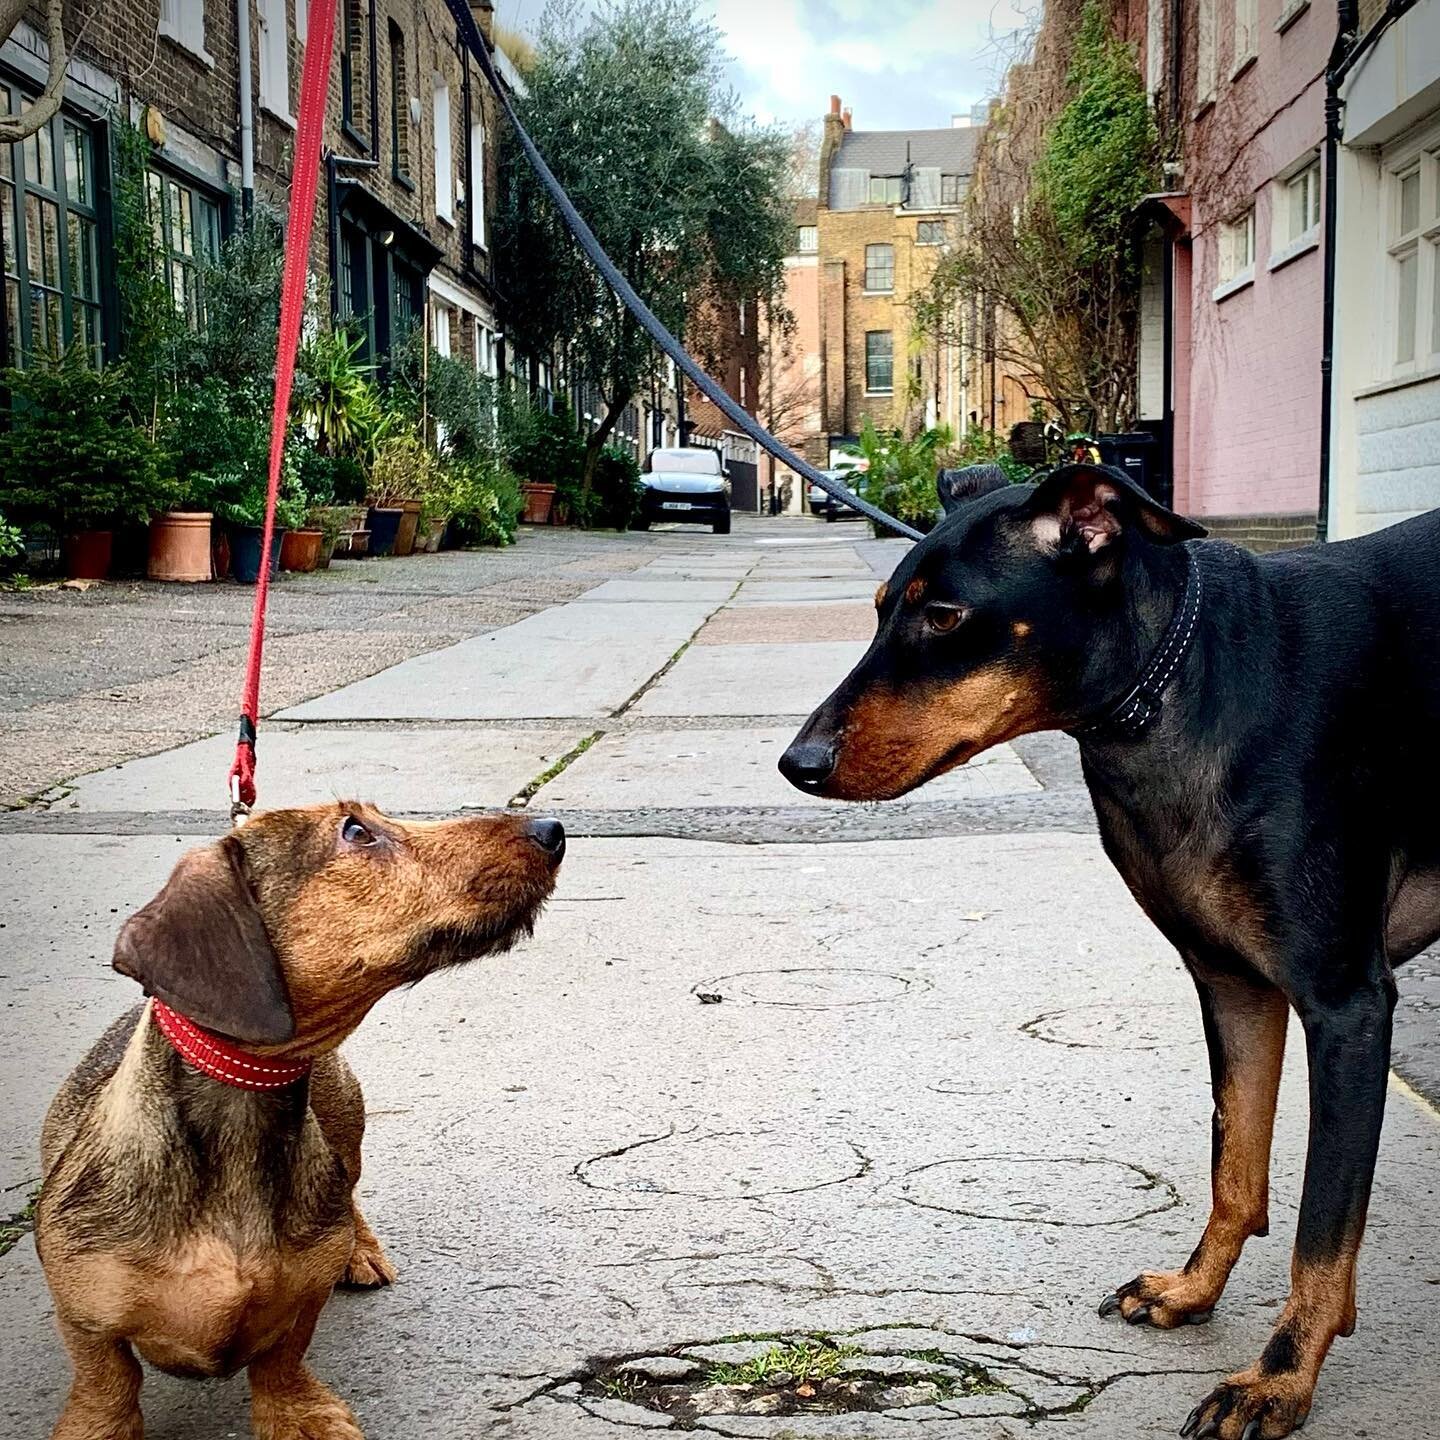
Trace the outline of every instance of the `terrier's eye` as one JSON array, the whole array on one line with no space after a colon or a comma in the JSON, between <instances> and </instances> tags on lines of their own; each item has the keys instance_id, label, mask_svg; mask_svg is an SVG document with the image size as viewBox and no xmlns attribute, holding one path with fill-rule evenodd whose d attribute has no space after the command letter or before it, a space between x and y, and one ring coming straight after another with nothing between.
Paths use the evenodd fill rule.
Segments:
<instances>
[{"instance_id":1,"label":"terrier's eye","mask_svg":"<svg viewBox=\"0 0 1440 1440\"><path fill-rule=\"evenodd\" d=\"M377 842L375 834L363 824L352 816L347 816L342 825L341 838L347 844L364 847L373 845Z\"/></svg>"},{"instance_id":2,"label":"terrier's eye","mask_svg":"<svg viewBox=\"0 0 1440 1440\"><path fill-rule=\"evenodd\" d=\"M944 634L953 631L963 619L966 612L963 606L938 603L933 603L925 607L924 618L927 627L935 633Z\"/></svg>"}]
</instances>

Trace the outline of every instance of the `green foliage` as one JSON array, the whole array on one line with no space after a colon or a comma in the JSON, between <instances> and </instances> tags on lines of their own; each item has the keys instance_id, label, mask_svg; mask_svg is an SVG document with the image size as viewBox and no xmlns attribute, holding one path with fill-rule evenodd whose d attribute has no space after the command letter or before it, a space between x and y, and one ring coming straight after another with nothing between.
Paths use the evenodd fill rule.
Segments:
<instances>
[{"instance_id":1,"label":"green foliage","mask_svg":"<svg viewBox=\"0 0 1440 1440\"><path fill-rule=\"evenodd\" d=\"M566 4L549 11L520 105L523 120L551 167L615 264L672 332L683 328L692 301L713 296L732 301L779 298L792 221L786 190L787 145L783 138L748 126L731 113L720 35L691 0L618 0L592 15ZM590 440L592 464L619 416L654 371L653 346L576 245L510 136L501 169L508 183L495 235L501 287L510 295L511 335L524 353L540 353L563 339L578 369L600 389L607 415ZM727 117L727 130L706 125L711 116Z\"/></svg>"},{"instance_id":2,"label":"green foliage","mask_svg":"<svg viewBox=\"0 0 1440 1440\"><path fill-rule=\"evenodd\" d=\"M442 455L474 457L493 447L496 442L495 424L496 384L463 361L428 347L428 366L423 328L417 325L402 345L392 352L388 405L413 426L420 427L422 416L428 418Z\"/></svg>"},{"instance_id":3,"label":"green foliage","mask_svg":"<svg viewBox=\"0 0 1440 1440\"><path fill-rule=\"evenodd\" d=\"M499 413L499 433L500 447L510 466L522 481L555 484L559 493L581 489L585 462L585 443L575 425L568 407L561 405L552 413L519 392L510 389L502 395Z\"/></svg>"},{"instance_id":4,"label":"green foliage","mask_svg":"<svg viewBox=\"0 0 1440 1440\"><path fill-rule=\"evenodd\" d=\"M36 360L29 369L4 371L3 384L11 391L14 406L9 429L0 434L0 508L23 523L43 522L63 533L108 528L126 521L144 521L168 507L177 496L172 467L145 431L134 424L130 408L132 378L122 364L94 371L80 347L74 347L57 361Z\"/></svg>"},{"instance_id":5,"label":"green foliage","mask_svg":"<svg viewBox=\"0 0 1440 1440\"><path fill-rule=\"evenodd\" d=\"M163 414L166 434L184 490L185 504L229 518L233 510L247 511L245 497L266 484L270 431L265 391L258 386L235 387L218 376L204 376L167 398Z\"/></svg>"},{"instance_id":6,"label":"green foliage","mask_svg":"<svg viewBox=\"0 0 1440 1440\"><path fill-rule=\"evenodd\" d=\"M1004 439L995 432L979 427L973 427L966 432L962 440L949 459L949 463L959 467L985 463L998 464L1012 484L1025 480L1030 472L1028 467L1013 458Z\"/></svg>"},{"instance_id":7,"label":"green foliage","mask_svg":"<svg viewBox=\"0 0 1440 1440\"><path fill-rule=\"evenodd\" d=\"M0 512L0 571L7 569L11 563L26 554L23 535L19 528L9 524Z\"/></svg>"},{"instance_id":8,"label":"green foliage","mask_svg":"<svg viewBox=\"0 0 1440 1440\"><path fill-rule=\"evenodd\" d=\"M412 500L433 504L441 490L444 473L438 458L415 430L397 424L392 426L378 445L370 470L368 499L370 504L380 507L395 507ZM440 507L436 505L434 513L440 513Z\"/></svg>"},{"instance_id":9,"label":"green foliage","mask_svg":"<svg viewBox=\"0 0 1440 1440\"><path fill-rule=\"evenodd\" d=\"M868 469L855 475L858 494L883 510L923 531L932 527L941 512L935 484L936 475L953 440L948 427L932 427L907 440L895 434L881 435L868 418L859 439L859 450L868 463Z\"/></svg>"},{"instance_id":10,"label":"green foliage","mask_svg":"<svg viewBox=\"0 0 1440 1440\"><path fill-rule=\"evenodd\" d=\"M1110 34L1099 0L1086 0L1067 81L1072 95L1049 129L1033 181L1034 198L1048 207L1058 232L1071 249L1077 266L1093 265L1124 256L1135 264L1129 234L1134 208L1155 187L1159 163L1158 134L1131 47Z\"/></svg>"},{"instance_id":11,"label":"green foliage","mask_svg":"<svg viewBox=\"0 0 1440 1440\"><path fill-rule=\"evenodd\" d=\"M279 304L283 266L283 251L278 224L263 211L255 213L248 228L242 228L224 242L218 260L205 266L203 273L205 323L202 331L192 336L187 366L190 375L214 376L243 389L259 387L272 393L278 336Z\"/></svg>"},{"instance_id":12,"label":"green foliage","mask_svg":"<svg viewBox=\"0 0 1440 1440\"><path fill-rule=\"evenodd\" d=\"M596 525L621 531L628 530L640 512L644 489L639 466L633 454L627 449L608 445L599 456L594 475L593 497L597 503L591 522Z\"/></svg>"},{"instance_id":13,"label":"green foliage","mask_svg":"<svg viewBox=\"0 0 1440 1440\"><path fill-rule=\"evenodd\" d=\"M447 505L453 532L461 544L507 545L513 542L523 505L519 478L501 461L493 456L454 460L445 467Z\"/></svg>"},{"instance_id":14,"label":"green foliage","mask_svg":"<svg viewBox=\"0 0 1440 1440\"><path fill-rule=\"evenodd\" d=\"M785 1383L800 1383L831 1378L839 1374L845 1363L861 1353L856 1346L838 1345L817 1339L777 1345L739 1365L721 1364L712 1367L706 1375L707 1383L731 1385L765 1385L778 1375L791 1377Z\"/></svg>"},{"instance_id":15,"label":"green foliage","mask_svg":"<svg viewBox=\"0 0 1440 1440\"><path fill-rule=\"evenodd\" d=\"M350 456L364 463L373 458L392 421L374 377L374 367L357 359L364 340L358 336L351 336L343 330L319 331L302 345L298 356L291 411L307 429L321 454Z\"/></svg>"}]
</instances>

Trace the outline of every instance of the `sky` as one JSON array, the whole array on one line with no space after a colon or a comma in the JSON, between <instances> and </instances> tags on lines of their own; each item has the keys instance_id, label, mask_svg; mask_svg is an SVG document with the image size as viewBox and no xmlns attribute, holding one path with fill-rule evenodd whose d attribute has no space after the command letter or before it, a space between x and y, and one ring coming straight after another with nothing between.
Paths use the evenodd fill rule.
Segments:
<instances>
[{"instance_id":1,"label":"sky","mask_svg":"<svg viewBox=\"0 0 1440 1440\"><path fill-rule=\"evenodd\" d=\"M790 126L821 117L834 93L853 111L855 129L944 128L953 115L994 93L1005 63L1004 39L1024 24L1036 0L703 0L725 37L732 58L731 80L744 110L763 122ZM545 0L495 0L498 21L533 34Z\"/></svg>"}]
</instances>

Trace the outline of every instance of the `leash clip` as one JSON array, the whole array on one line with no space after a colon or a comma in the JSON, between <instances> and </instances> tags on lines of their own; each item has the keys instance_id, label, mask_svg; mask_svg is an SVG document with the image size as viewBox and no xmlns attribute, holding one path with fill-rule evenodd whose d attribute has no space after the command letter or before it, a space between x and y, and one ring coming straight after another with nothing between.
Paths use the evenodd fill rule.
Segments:
<instances>
[{"instance_id":1,"label":"leash clip","mask_svg":"<svg viewBox=\"0 0 1440 1440\"><path fill-rule=\"evenodd\" d=\"M240 776L231 774L229 786L231 802L230 813L232 827L238 828L244 824L251 814L251 807L243 802L240 797Z\"/></svg>"}]
</instances>

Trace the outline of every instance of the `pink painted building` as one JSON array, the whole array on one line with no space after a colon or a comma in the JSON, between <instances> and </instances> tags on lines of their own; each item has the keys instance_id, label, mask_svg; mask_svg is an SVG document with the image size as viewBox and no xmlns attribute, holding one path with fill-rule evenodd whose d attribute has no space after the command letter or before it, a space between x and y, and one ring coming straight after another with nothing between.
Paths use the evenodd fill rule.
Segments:
<instances>
[{"instance_id":1,"label":"pink painted building","mask_svg":"<svg viewBox=\"0 0 1440 1440\"><path fill-rule=\"evenodd\" d=\"M1163 45L1164 64L1147 68L1169 78L1184 134L1183 155L1166 194L1151 201L1143 283L1139 389L1141 422L1167 442L1174 504L1221 534L1266 549L1312 541L1319 501L1322 283L1320 150L1323 137L1324 68L1336 35L1336 10L1323 0L1186 0L1180 36L1165 35L1172 10L1161 0L1150 0L1159 20L1146 37Z\"/></svg>"}]
</instances>

